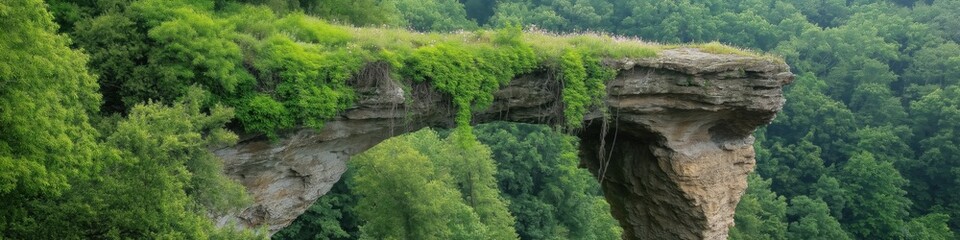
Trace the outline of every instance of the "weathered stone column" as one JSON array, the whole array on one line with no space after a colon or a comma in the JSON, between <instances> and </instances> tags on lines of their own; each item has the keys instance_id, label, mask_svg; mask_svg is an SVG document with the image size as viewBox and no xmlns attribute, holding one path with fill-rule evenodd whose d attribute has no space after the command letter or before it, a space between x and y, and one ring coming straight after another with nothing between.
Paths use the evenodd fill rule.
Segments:
<instances>
[{"instance_id":1,"label":"weathered stone column","mask_svg":"<svg viewBox=\"0 0 960 240\"><path fill-rule=\"evenodd\" d=\"M781 87L794 79L785 65L755 59L705 54L687 50L679 50L662 58L636 62L634 67L625 66L616 80L608 84L608 117L605 124L598 114L587 120L594 120L581 134L582 162L598 177L615 216L623 225L626 239L726 239L728 228L733 225L734 210L746 188L746 175L753 170L755 163L752 132L758 127L770 122L784 103Z\"/></svg>"}]
</instances>

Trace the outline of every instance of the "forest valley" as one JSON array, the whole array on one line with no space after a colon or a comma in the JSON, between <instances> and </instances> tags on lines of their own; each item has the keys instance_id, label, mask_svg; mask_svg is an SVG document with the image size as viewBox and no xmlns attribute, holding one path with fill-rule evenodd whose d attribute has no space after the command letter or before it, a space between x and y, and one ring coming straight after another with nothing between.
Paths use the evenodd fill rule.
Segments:
<instances>
[{"instance_id":1,"label":"forest valley","mask_svg":"<svg viewBox=\"0 0 960 240\"><path fill-rule=\"evenodd\" d=\"M576 132L587 112L598 107L617 71L601 63L605 59L647 59L665 50L686 47L712 53L750 56L786 62L798 77L785 91L787 103L771 125L755 132L756 170L738 207L729 239L959 239L960 216L960 0L675 0L48 0L4 0L0 2L0 239L481 239L619 239L624 230L611 215L596 178L578 165ZM222 174L224 164L209 150L235 144L241 136L257 135L275 140L296 127L323 128L325 121L354 105L358 95L349 84L366 63L386 63L401 85L427 83L450 97L456 112L454 129L427 129L393 138L352 159L342 180L288 227L271 236L262 229L219 228L208 216L233 211L253 201L241 185ZM500 122L471 126L472 113L493 104L493 92L517 76L535 71L552 71L562 83L563 119L552 126Z\"/></svg>"}]
</instances>

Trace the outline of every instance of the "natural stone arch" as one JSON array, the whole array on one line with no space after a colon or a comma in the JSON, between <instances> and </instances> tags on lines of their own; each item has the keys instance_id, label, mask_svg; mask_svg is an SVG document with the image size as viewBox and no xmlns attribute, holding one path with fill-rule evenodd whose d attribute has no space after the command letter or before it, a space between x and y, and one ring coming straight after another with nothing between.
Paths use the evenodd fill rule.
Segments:
<instances>
[{"instance_id":1,"label":"natural stone arch","mask_svg":"<svg viewBox=\"0 0 960 240\"><path fill-rule=\"evenodd\" d=\"M608 61L608 65L621 70L616 79L607 83L606 114L595 111L586 116L584 127L578 134L581 139L581 163L602 180L601 184L614 216L625 229L624 239L726 239L728 228L733 225L734 210L746 187L746 176L755 166L752 132L758 127L770 122L783 105L782 87L792 81L793 75L784 63L760 57L705 53L695 49L663 50L658 57L645 59ZM266 226L273 233L288 225L317 199L328 191L346 169L347 159L391 137L430 126L452 126L455 110L449 103L449 98L425 84L415 84L406 91L393 81L384 67L373 65L364 70L353 84L360 97L355 106L334 119L328 121L322 130L300 129L285 133L277 142L253 135L234 146L214 151L225 161L226 173L243 184L254 198L254 204L239 213L217 218L221 225L233 220L244 226ZM541 72L519 77L495 93L496 100L490 108L474 114L474 121L478 123L498 120L550 124L561 122L563 108L560 99L560 83L549 74Z\"/></svg>"}]
</instances>

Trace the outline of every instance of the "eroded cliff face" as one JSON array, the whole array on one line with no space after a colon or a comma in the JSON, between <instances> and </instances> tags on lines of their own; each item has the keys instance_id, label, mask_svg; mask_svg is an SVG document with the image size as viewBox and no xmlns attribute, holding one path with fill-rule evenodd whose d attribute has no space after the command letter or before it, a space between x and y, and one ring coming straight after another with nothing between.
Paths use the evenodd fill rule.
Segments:
<instances>
[{"instance_id":1,"label":"eroded cliff face","mask_svg":"<svg viewBox=\"0 0 960 240\"><path fill-rule=\"evenodd\" d=\"M582 165L590 169L601 183L614 215L625 229L624 239L726 239L728 229L733 223L734 210L746 187L746 177L755 165L752 133L758 127L771 121L784 103L781 88L794 78L785 64L757 57L703 53L698 50L682 48L662 51L657 58L611 61L607 64L621 69L617 79L607 83L606 114L596 111L588 115L580 132ZM232 221L244 226L266 226L273 233L288 225L317 199L328 191L346 169L348 159L388 138L428 126L452 126L454 109L445 95L436 92L426 85L414 85L407 93L392 79L384 66L372 65L362 72L354 84L361 97L355 107L327 123L322 130L302 129L286 133L277 141L256 137L246 139L234 146L215 151L225 161L227 174L241 182L254 197L255 203L241 212L217 218L222 225ZM535 73L518 78L497 92L495 103L488 110L474 114L477 123L497 120L552 124L562 121L561 84L548 73Z\"/></svg>"}]
</instances>

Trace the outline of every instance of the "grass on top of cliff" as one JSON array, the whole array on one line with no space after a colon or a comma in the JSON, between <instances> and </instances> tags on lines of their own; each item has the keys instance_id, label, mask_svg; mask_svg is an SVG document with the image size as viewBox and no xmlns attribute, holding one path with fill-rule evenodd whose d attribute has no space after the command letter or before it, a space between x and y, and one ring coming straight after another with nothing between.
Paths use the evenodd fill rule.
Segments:
<instances>
[{"instance_id":1,"label":"grass on top of cliff","mask_svg":"<svg viewBox=\"0 0 960 240\"><path fill-rule=\"evenodd\" d=\"M579 127L584 114L602 103L601 99L606 95L605 82L616 77L616 69L603 65L603 59L645 58L656 57L661 50L674 47L641 41L636 38L618 37L600 33L556 34L535 30L524 31L518 26L494 30L463 31L447 33L423 33L403 29L375 27L353 27L335 24L301 13L277 14L265 7L241 4L232 4L217 12L201 9L186 2L145 0L160 9L179 8L150 30L150 35L184 42L173 42L168 46L171 52L183 51L182 46L199 39L188 27L197 28L176 19L201 19L209 29L206 39L225 46L223 57L209 62L227 66L212 72L236 73L233 81L245 80L234 90L215 91L215 98L236 109L238 122L247 132L262 133L275 138L277 132L299 126L322 128L325 121L350 108L358 98L349 82L370 62L386 62L391 66L395 79L429 82L438 91L449 94L457 108L456 122L461 126L470 126L472 111L485 108L493 102L493 93L517 76L536 71L548 71L563 85L564 121L569 127ZM714 43L699 46L704 52L742 54L752 53ZM206 48L200 47L182 55L203 55ZM219 75L210 75L209 83L222 82ZM211 68L202 64L199 69ZM212 90L218 85L208 84Z\"/></svg>"},{"instance_id":2,"label":"grass on top of cliff","mask_svg":"<svg viewBox=\"0 0 960 240\"><path fill-rule=\"evenodd\" d=\"M723 44L716 41L705 43L677 44L663 44L652 42L647 42L635 37L616 36L600 32L588 32L572 34L559 34L535 29L523 31L521 39L523 43L532 47L539 58L539 62L547 67L554 67L568 49L576 49L582 54L594 57L618 59L629 58L643 58L656 57L660 51L669 49L686 48L694 48L706 53L754 57L775 62L783 62L781 57ZM433 32L425 33L396 28L356 27L341 26L352 34L354 42L366 48L375 48L394 52L400 54L411 52L417 48L434 44L454 42L471 45L490 45L497 30L462 31L447 33L439 33Z\"/></svg>"},{"instance_id":3,"label":"grass on top of cliff","mask_svg":"<svg viewBox=\"0 0 960 240\"><path fill-rule=\"evenodd\" d=\"M616 70L603 65L601 60L605 58L645 58L657 56L660 46L643 42L637 39L619 38L601 34L560 35L536 31L522 31L518 26L495 30L480 30L471 32L435 33L422 33L390 28L346 28L353 37L353 42L368 51L376 52L381 59L389 63L405 77L417 81L429 81L439 90L451 94L458 109L457 122L461 127L469 125L472 109L482 109L493 102L493 93L516 76L536 70L552 71L563 84L564 119L568 127L579 128L584 115L591 107L599 105L606 92L604 82L616 77Z\"/></svg>"},{"instance_id":4,"label":"grass on top of cliff","mask_svg":"<svg viewBox=\"0 0 960 240\"><path fill-rule=\"evenodd\" d=\"M694 48L706 53L768 58L780 58L776 56L730 45L715 41L704 43L672 44L663 44L645 41L639 38L613 35L601 32L589 32L570 34L561 34L536 29L523 31L522 41L531 45L541 57L559 59L563 54L565 49L578 48L585 54L603 58L641 58L656 57L661 50L684 48ZM489 44L496 30L461 31L448 33L439 33L433 32L425 33L396 28L346 27L353 33L357 42L364 43L389 49L411 49L421 46L451 41L469 44Z\"/></svg>"},{"instance_id":5,"label":"grass on top of cliff","mask_svg":"<svg viewBox=\"0 0 960 240\"><path fill-rule=\"evenodd\" d=\"M667 45L663 47L663 49L688 48L694 48L700 50L701 52L724 55L732 55L753 57L777 63L785 63L782 57L768 53L761 53L746 49L728 45L716 41L705 43L697 43L673 45Z\"/></svg>"},{"instance_id":6,"label":"grass on top of cliff","mask_svg":"<svg viewBox=\"0 0 960 240\"><path fill-rule=\"evenodd\" d=\"M663 45L646 42L636 38L613 36L601 33L558 34L534 30L532 31L523 31L520 39L523 44L529 44L541 60L559 59L567 49L578 49L585 54L602 58L640 58L655 57L659 51L663 49ZM400 52L409 52L420 47L434 44L454 42L466 44L487 45L494 43L494 39L498 30L461 31L448 33L426 33L394 28L360 27L343 27L353 35L354 41L364 47L374 47L386 50Z\"/></svg>"}]
</instances>

